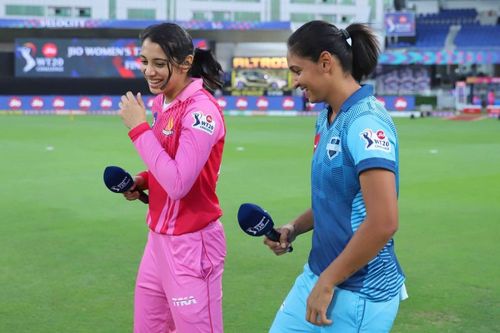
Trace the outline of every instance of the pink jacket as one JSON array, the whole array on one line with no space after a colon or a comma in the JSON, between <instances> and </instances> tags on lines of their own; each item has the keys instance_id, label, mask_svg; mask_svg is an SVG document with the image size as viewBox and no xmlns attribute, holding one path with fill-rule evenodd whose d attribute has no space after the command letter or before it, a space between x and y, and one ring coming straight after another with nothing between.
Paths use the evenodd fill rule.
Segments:
<instances>
[{"instance_id":1,"label":"pink jacket","mask_svg":"<svg viewBox=\"0 0 500 333\"><path fill-rule=\"evenodd\" d=\"M197 231L219 218L222 214L216 193L216 185L221 164L225 135L225 128L223 114L215 99L205 90L201 79L194 79L164 110L163 105L163 95L158 95L154 100L152 111L155 119L151 127L145 122L130 130L129 135L148 170L140 174L146 179L149 191L149 206L147 221L150 229L161 234L176 235Z\"/></svg>"}]
</instances>

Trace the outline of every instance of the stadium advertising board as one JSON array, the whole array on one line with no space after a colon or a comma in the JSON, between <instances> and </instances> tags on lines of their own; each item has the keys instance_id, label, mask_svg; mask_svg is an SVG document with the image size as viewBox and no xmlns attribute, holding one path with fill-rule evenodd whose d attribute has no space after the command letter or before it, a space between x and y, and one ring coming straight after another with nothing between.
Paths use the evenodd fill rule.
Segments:
<instances>
[{"instance_id":1,"label":"stadium advertising board","mask_svg":"<svg viewBox=\"0 0 500 333\"><path fill-rule=\"evenodd\" d=\"M10 19L0 18L0 28L19 29L120 29L132 29L141 30L150 25L164 23L164 20L145 20L137 19L129 20L125 19L121 20L105 19L57 18L44 18ZM291 22L287 21L247 22L223 21L172 21L187 30L261 30L282 30L291 31Z\"/></svg>"},{"instance_id":2,"label":"stadium advertising board","mask_svg":"<svg viewBox=\"0 0 500 333\"><path fill-rule=\"evenodd\" d=\"M384 23L385 27L386 35L390 37L406 37L415 36L416 34L415 17L414 13L406 12L394 12L390 13L385 13Z\"/></svg>"},{"instance_id":3,"label":"stadium advertising board","mask_svg":"<svg viewBox=\"0 0 500 333\"><path fill-rule=\"evenodd\" d=\"M121 96L92 96L88 95L78 96L55 96L49 95L39 96L33 95L31 96L0 96L0 110L5 111L16 112L28 114L65 114L69 113L88 114L96 113L107 114L117 114L118 106ZM144 101L149 109L152 105L154 96L144 96Z\"/></svg>"},{"instance_id":4,"label":"stadium advertising board","mask_svg":"<svg viewBox=\"0 0 500 333\"><path fill-rule=\"evenodd\" d=\"M117 114L119 108L118 106L121 96L97 96L93 95L73 96L53 96L49 95L39 96L34 95L30 96L0 96L0 111L5 111L10 113L33 114ZM294 96L220 96L216 100L222 108L227 111L254 111L258 112L279 111L287 112L298 111L318 111L324 109L324 104L322 103L304 105L301 97ZM153 100L154 96L149 95L143 97L148 109L152 107Z\"/></svg>"},{"instance_id":5,"label":"stadium advertising board","mask_svg":"<svg viewBox=\"0 0 500 333\"><path fill-rule=\"evenodd\" d=\"M482 64L500 64L500 51L496 50L483 50L473 51L453 50L427 51L387 50L379 56L379 63L383 65L402 65L411 64L434 65L444 65L459 64L463 65Z\"/></svg>"},{"instance_id":6,"label":"stadium advertising board","mask_svg":"<svg viewBox=\"0 0 500 333\"><path fill-rule=\"evenodd\" d=\"M255 111L259 112L276 111L321 111L324 107L324 103L309 104L304 105L301 97L293 96L221 96L217 98L219 104L224 110L245 111Z\"/></svg>"},{"instance_id":7,"label":"stadium advertising board","mask_svg":"<svg viewBox=\"0 0 500 333\"><path fill-rule=\"evenodd\" d=\"M234 95L264 95L281 94L285 91L289 91L292 89L290 76L287 64L286 57L234 57L232 60L232 66L231 85L232 89L231 93Z\"/></svg>"},{"instance_id":8,"label":"stadium advertising board","mask_svg":"<svg viewBox=\"0 0 500 333\"><path fill-rule=\"evenodd\" d=\"M13 96L0 96L0 115L5 114L76 114L117 114L119 107L120 96L98 96L94 95L72 96L53 96L49 95ZM272 115L279 114L283 115L312 114L325 108L324 103L312 103L304 104L302 98L298 96L219 96L215 99L227 114L264 115ZM402 96L382 95L376 98L395 116L400 116L416 110L415 96L407 95ZM148 109L152 107L154 96L148 95L143 97ZM491 107L499 109L499 104Z\"/></svg>"},{"instance_id":9,"label":"stadium advertising board","mask_svg":"<svg viewBox=\"0 0 500 333\"><path fill-rule=\"evenodd\" d=\"M117 113L120 96L97 96L93 95L73 96L58 96L46 95L42 96L32 95L30 96L0 96L0 111L5 111L25 113L60 113L62 114L70 112L83 113L102 113L106 114L111 113ZM264 112L271 111L320 111L325 107L324 103L309 103L304 105L302 97L297 96L220 96L216 98L218 103L224 110L247 111L260 111ZM416 109L415 96L407 95L402 96L384 95L375 97L390 111L412 111ZM151 109L154 96L147 95L143 97L147 107Z\"/></svg>"},{"instance_id":10,"label":"stadium advertising board","mask_svg":"<svg viewBox=\"0 0 500 333\"><path fill-rule=\"evenodd\" d=\"M74 78L131 78L142 77L140 70L140 43L138 39L31 39L23 38L15 40L15 76L20 77L51 77ZM208 42L203 39L192 40L197 48L207 48Z\"/></svg>"},{"instance_id":11,"label":"stadium advertising board","mask_svg":"<svg viewBox=\"0 0 500 333\"><path fill-rule=\"evenodd\" d=\"M384 95L380 96L376 96L377 100L383 104L385 108L389 111L414 111L416 107L415 96L407 95L397 96L393 96Z\"/></svg>"}]
</instances>

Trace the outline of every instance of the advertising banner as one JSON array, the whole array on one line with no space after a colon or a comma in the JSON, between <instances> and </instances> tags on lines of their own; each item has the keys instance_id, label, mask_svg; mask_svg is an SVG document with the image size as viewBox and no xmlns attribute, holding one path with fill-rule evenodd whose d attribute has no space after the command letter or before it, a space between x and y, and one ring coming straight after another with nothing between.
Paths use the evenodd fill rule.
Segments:
<instances>
[{"instance_id":1,"label":"advertising banner","mask_svg":"<svg viewBox=\"0 0 500 333\"><path fill-rule=\"evenodd\" d=\"M221 96L217 98L217 100L220 106L225 110L248 111L320 111L325 107L323 103L305 103L301 97L295 96Z\"/></svg>"},{"instance_id":2,"label":"advertising banner","mask_svg":"<svg viewBox=\"0 0 500 333\"><path fill-rule=\"evenodd\" d=\"M59 114L63 114L71 112L82 113L117 113L119 103L121 96L49 96L46 95L42 96L31 95L33 96L0 96L0 110L24 113ZM148 108L152 107L153 96L144 96L144 100Z\"/></svg>"},{"instance_id":3,"label":"advertising banner","mask_svg":"<svg viewBox=\"0 0 500 333\"><path fill-rule=\"evenodd\" d=\"M54 112L71 110L91 113L104 111L114 113L119 109L118 105L121 96L97 96L93 95L73 96L55 96L47 95L41 96L31 95L29 96L0 96L0 110L5 111L30 111L35 112L39 111ZM319 111L325 108L324 103L304 103L304 100L298 96L220 96L216 98L218 103L224 110L257 111ZM415 96L408 95L398 96L383 95L375 97L390 111L411 111L415 110ZM155 96L149 95L143 97L147 107L151 108Z\"/></svg>"},{"instance_id":4,"label":"advertising banner","mask_svg":"<svg viewBox=\"0 0 500 333\"><path fill-rule=\"evenodd\" d=\"M271 95L275 92L280 92L289 91L292 89L290 73L288 69L286 57L234 57L232 60L233 67L231 79L232 95Z\"/></svg>"},{"instance_id":5,"label":"advertising banner","mask_svg":"<svg viewBox=\"0 0 500 333\"><path fill-rule=\"evenodd\" d=\"M383 104L388 111L414 111L416 108L415 100L415 96L408 95L396 96L391 96L384 95L380 96L376 96L377 100Z\"/></svg>"},{"instance_id":6,"label":"advertising banner","mask_svg":"<svg viewBox=\"0 0 500 333\"><path fill-rule=\"evenodd\" d=\"M94 95L72 96L52 96L48 95L40 96L32 95L30 96L0 96L0 114L55 114L89 114L110 114L114 115L118 114L120 96L98 96ZM308 115L325 109L325 103L305 103L300 96L219 96L215 99L227 114L264 115ZM395 96L385 95L376 97L393 116L400 116L415 111L415 96L408 95L402 96ZM152 109L154 95L143 96L147 109Z\"/></svg>"},{"instance_id":7,"label":"advertising banner","mask_svg":"<svg viewBox=\"0 0 500 333\"><path fill-rule=\"evenodd\" d=\"M0 111L6 111L10 113L35 114L117 114L119 107L120 96L46 96L48 95L40 96L33 95L29 96L0 96ZM325 107L323 103L311 104L313 103L305 103L301 97L294 96L220 96L216 98L219 105L226 111L255 111L259 112L276 111L302 111L306 112L313 111L320 111ZM143 97L148 109L152 107L154 96L149 95Z\"/></svg>"},{"instance_id":8,"label":"advertising banner","mask_svg":"<svg viewBox=\"0 0 500 333\"><path fill-rule=\"evenodd\" d=\"M95 19L65 18L30 18L28 19L0 19L0 28L23 29L134 29L141 30L151 25L163 23L166 21L160 20L127 20ZM247 22L221 21L173 21L177 24L187 30L284 30L291 31L291 21Z\"/></svg>"},{"instance_id":9,"label":"advertising banner","mask_svg":"<svg viewBox=\"0 0 500 333\"><path fill-rule=\"evenodd\" d=\"M430 51L419 51L397 50L387 50L379 56L379 63L385 65L421 64L424 65L443 65L460 64L464 65L481 64L500 64L500 51L496 50L468 51L457 50L447 51L442 50Z\"/></svg>"},{"instance_id":10,"label":"advertising banner","mask_svg":"<svg viewBox=\"0 0 500 333\"><path fill-rule=\"evenodd\" d=\"M385 13L384 24L385 26L386 36L391 37L404 37L415 36L416 34L415 17L414 13L408 12L395 12L391 13Z\"/></svg>"},{"instance_id":11,"label":"advertising banner","mask_svg":"<svg viewBox=\"0 0 500 333\"><path fill-rule=\"evenodd\" d=\"M15 77L51 77L74 78L133 78L142 77L140 70L140 41L135 39L36 39L21 38L15 40ZM192 40L195 47L204 48L208 47L207 41L203 39Z\"/></svg>"}]
</instances>

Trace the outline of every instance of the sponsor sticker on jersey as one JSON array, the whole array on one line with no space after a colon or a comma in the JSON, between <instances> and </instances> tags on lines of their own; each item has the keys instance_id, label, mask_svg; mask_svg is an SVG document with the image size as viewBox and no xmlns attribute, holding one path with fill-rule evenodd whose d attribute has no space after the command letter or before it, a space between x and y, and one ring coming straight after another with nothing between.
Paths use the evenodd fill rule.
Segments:
<instances>
[{"instance_id":1,"label":"sponsor sticker on jersey","mask_svg":"<svg viewBox=\"0 0 500 333\"><path fill-rule=\"evenodd\" d=\"M385 133L382 129L376 130L368 129L364 129L360 134L361 139L365 141L365 150L379 150L385 152L391 152L391 145L389 140Z\"/></svg>"},{"instance_id":2,"label":"sponsor sticker on jersey","mask_svg":"<svg viewBox=\"0 0 500 333\"><path fill-rule=\"evenodd\" d=\"M199 130L203 131L211 135L214 133L216 124L214 120L210 114L206 115L201 112L195 112L194 114L193 112L194 122L192 126L192 127Z\"/></svg>"},{"instance_id":3,"label":"sponsor sticker on jersey","mask_svg":"<svg viewBox=\"0 0 500 333\"><path fill-rule=\"evenodd\" d=\"M170 117L167 122L166 126L165 127L162 131L163 134L167 136L172 135L174 133L173 128L173 118Z\"/></svg>"},{"instance_id":4,"label":"sponsor sticker on jersey","mask_svg":"<svg viewBox=\"0 0 500 333\"><path fill-rule=\"evenodd\" d=\"M337 156L341 151L341 142L340 137L335 136L333 137L332 137L326 146L327 154L328 158L331 160Z\"/></svg>"}]
</instances>

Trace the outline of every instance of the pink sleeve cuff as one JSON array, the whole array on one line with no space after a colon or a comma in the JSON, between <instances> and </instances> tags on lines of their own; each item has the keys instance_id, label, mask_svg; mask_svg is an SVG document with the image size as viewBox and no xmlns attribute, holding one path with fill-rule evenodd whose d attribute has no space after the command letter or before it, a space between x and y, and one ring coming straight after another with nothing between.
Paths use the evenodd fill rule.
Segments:
<instances>
[{"instance_id":1,"label":"pink sleeve cuff","mask_svg":"<svg viewBox=\"0 0 500 333\"><path fill-rule=\"evenodd\" d=\"M145 171L138 173L136 176L142 177L144 180L144 184L146 187L147 189L148 185L149 177L148 171Z\"/></svg>"},{"instance_id":2,"label":"pink sleeve cuff","mask_svg":"<svg viewBox=\"0 0 500 333\"><path fill-rule=\"evenodd\" d=\"M139 136L151 128L147 122L143 122L130 130L128 133L129 136L132 141L135 141Z\"/></svg>"}]
</instances>

